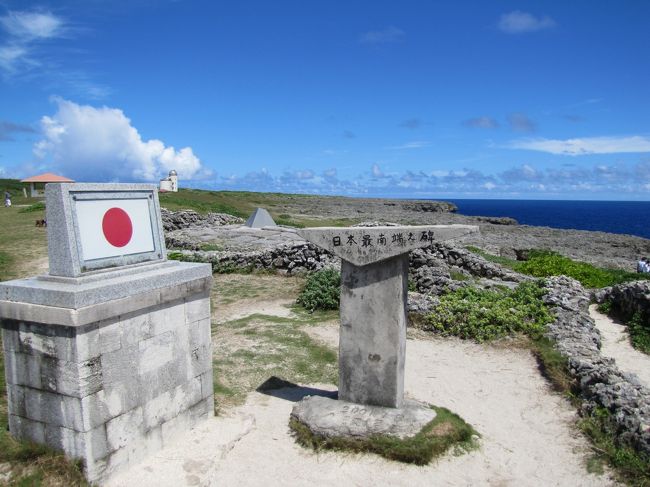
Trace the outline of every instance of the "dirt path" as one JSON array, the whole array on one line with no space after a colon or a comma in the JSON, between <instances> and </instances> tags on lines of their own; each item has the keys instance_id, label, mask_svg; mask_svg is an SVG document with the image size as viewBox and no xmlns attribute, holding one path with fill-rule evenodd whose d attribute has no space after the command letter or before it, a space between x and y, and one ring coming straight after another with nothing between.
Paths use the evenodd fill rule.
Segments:
<instances>
[{"instance_id":1,"label":"dirt path","mask_svg":"<svg viewBox=\"0 0 650 487\"><path fill-rule=\"evenodd\" d=\"M602 346L601 351L604 356L613 358L620 369L625 372L635 373L646 387L650 387L650 356L634 349L630 344L629 335L625 326L607 316L597 311L597 305L591 305L589 309L590 314L601 334L602 340Z\"/></svg>"},{"instance_id":2,"label":"dirt path","mask_svg":"<svg viewBox=\"0 0 650 487\"><path fill-rule=\"evenodd\" d=\"M375 455L358 455L324 452L316 454L297 445L289 433L287 423L294 402L307 393L315 393L319 389L334 389L331 385L312 385L317 390L281 389L271 395L254 392L249 394L246 403L190 432L175 445L156 454L140 465L110 482L110 487L151 485L153 477L157 486L203 485L254 486L342 485L413 486L425 485L556 486L591 486L614 485L608 477L588 474L585 466L588 450L587 441L571 426L576 413L566 400L550 391L546 382L538 373L535 361L528 351L486 346L458 340L409 339L407 344L406 395L454 410L481 433L480 449L460 456L448 455L432 465L421 467L386 461ZM314 338L335 346L338 341L338 327L334 325L305 327L305 331Z\"/></svg>"}]
</instances>

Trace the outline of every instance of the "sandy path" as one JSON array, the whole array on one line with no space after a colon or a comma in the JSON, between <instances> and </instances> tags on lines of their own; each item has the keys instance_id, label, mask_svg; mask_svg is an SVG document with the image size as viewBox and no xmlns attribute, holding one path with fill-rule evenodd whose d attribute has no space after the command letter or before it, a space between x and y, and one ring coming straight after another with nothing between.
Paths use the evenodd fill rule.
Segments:
<instances>
[{"instance_id":1,"label":"sandy path","mask_svg":"<svg viewBox=\"0 0 650 487\"><path fill-rule=\"evenodd\" d=\"M627 328L609 317L597 311L597 305L591 305L589 309L590 316L594 319L596 326L601 333L602 341L601 351L603 356L610 357L614 359L617 365L622 371L636 374L646 387L650 387L650 356L634 349L630 343Z\"/></svg>"},{"instance_id":2,"label":"sandy path","mask_svg":"<svg viewBox=\"0 0 650 487\"><path fill-rule=\"evenodd\" d=\"M588 450L587 441L572 428L575 412L566 400L550 391L546 381L539 375L533 357L526 350L494 348L456 340L432 340L410 339L407 344L406 389L409 396L450 408L472 424L481 433L480 449L460 456L448 455L432 465L421 467L386 461L377 456L311 452L297 445L288 433L287 422L293 403L305 391L293 389L274 391L275 396L251 393L245 404L191 432L172 449L165 449L111 482L110 486L177 486L181 485L272 486L324 485L393 486L445 485L534 486L597 486L613 484L608 477L587 474L584 464ZM305 328L311 335L334 345L339 338L336 325Z\"/></svg>"}]
</instances>

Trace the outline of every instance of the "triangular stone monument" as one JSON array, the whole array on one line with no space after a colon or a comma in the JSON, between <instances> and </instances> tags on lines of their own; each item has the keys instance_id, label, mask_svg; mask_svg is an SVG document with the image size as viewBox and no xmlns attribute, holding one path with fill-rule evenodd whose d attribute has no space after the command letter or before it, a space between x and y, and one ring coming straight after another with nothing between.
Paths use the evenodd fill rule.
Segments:
<instances>
[{"instance_id":1,"label":"triangular stone monument","mask_svg":"<svg viewBox=\"0 0 650 487\"><path fill-rule=\"evenodd\" d=\"M254 228L261 228L269 226L277 226L273 219L267 210L263 208L257 207L248 219L245 224L247 227Z\"/></svg>"}]
</instances>

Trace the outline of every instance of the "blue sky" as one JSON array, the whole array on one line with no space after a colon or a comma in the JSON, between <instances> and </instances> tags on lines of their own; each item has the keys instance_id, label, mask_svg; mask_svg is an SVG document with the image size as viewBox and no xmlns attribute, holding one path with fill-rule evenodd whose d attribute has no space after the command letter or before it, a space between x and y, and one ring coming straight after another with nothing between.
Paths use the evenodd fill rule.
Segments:
<instances>
[{"instance_id":1,"label":"blue sky","mask_svg":"<svg viewBox=\"0 0 650 487\"><path fill-rule=\"evenodd\" d=\"M165 1L143 0L119 1L83 0L30 2L0 0L0 177L21 177L51 170L82 181L155 181L177 168L182 185L193 187L352 195L439 198L650 199L650 1L399 1Z\"/></svg>"}]
</instances>

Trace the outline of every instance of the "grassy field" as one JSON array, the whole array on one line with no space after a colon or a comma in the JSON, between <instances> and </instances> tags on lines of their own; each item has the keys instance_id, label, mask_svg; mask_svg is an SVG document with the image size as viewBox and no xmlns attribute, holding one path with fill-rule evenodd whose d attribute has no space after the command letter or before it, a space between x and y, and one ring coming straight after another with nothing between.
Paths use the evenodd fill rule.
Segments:
<instances>
[{"instance_id":1,"label":"grassy field","mask_svg":"<svg viewBox=\"0 0 650 487\"><path fill-rule=\"evenodd\" d=\"M301 203L318 197L310 195L287 194L277 193L262 193L239 191L212 191L193 189L180 189L178 193L159 193L161 206L171 210L191 209L201 213L215 212L226 213L241 217L246 218L258 207L266 208L278 224L290 225L300 227L323 226L344 226L359 222L356 220L343 218L337 219L323 219L308 215L286 214L286 206L299 207Z\"/></svg>"}]
</instances>

